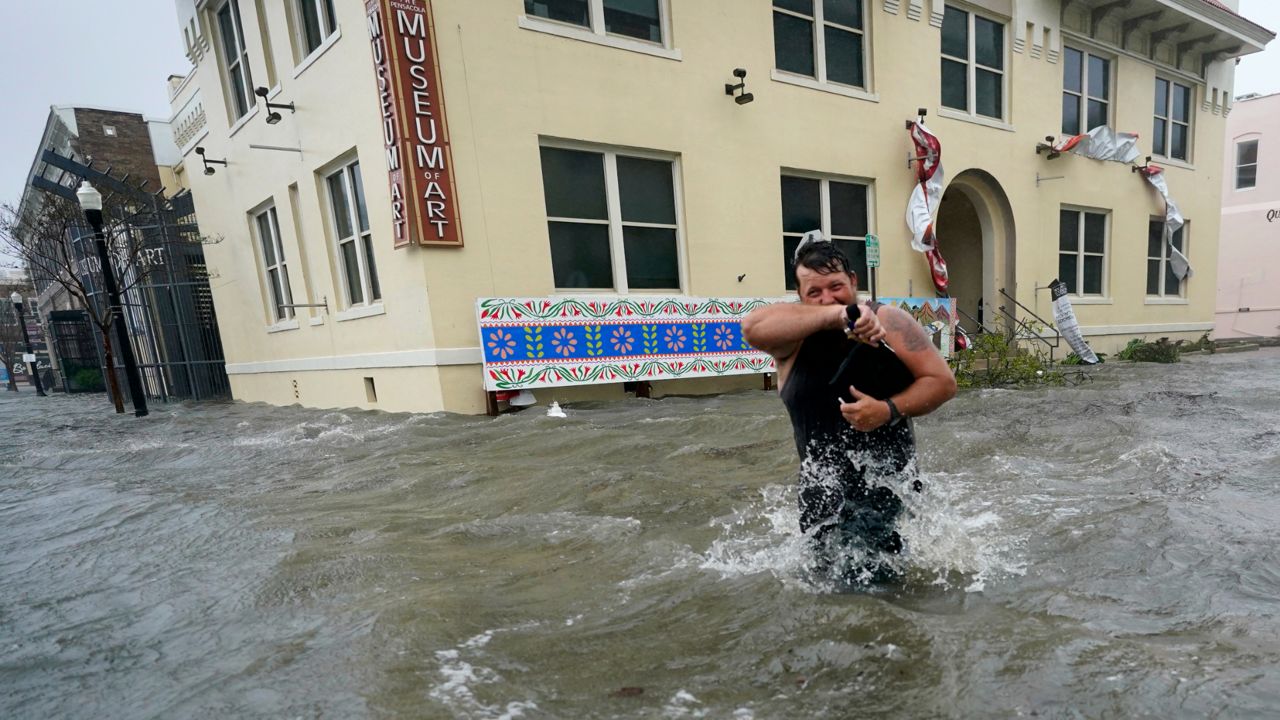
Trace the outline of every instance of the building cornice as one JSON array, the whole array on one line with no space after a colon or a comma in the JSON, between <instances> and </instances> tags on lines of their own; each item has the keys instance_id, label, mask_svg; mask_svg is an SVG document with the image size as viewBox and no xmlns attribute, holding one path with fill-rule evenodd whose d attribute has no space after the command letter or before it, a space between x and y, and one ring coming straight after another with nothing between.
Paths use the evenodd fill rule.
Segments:
<instances>
[{"instance_id":1,"label":"building cornice","mask_svg":"<svg viewBox=\"0 0 1280 720\"><path fill-rule=\"evenodd\" d=\"M1237 14L1218 7L1202 0L1155 0L1161 5L1190 16L1255 45L1258 51L1276 37L1275 33Z\"/></svg>"}]
</instances>

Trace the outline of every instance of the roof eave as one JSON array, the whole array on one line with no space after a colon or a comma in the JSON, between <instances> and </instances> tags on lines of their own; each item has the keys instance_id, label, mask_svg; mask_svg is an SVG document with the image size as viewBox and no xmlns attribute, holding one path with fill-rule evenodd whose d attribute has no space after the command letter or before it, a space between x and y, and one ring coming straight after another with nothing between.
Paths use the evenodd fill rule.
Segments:
<instances>
[{"instance_id":1,"label":"roof eave","mask_svg":"<svg viewBox=\"0 0 1280 720\"><path fill-rule=\"evenodd\" d=\"M1226 53L1230 58L1261 52L1272 39L1276 38L1276 33L1237 14L1200 0L1156 0L1159 4L1190 17L1237 42L1240 47L1232 52Z\"/></svg>"}]
</instances>

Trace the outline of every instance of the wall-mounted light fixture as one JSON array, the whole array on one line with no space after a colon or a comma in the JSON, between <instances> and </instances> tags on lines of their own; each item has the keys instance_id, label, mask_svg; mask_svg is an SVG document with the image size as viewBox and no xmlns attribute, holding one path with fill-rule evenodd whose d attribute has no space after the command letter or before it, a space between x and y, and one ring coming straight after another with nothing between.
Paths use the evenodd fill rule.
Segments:
<instances>
[{"instance_id":1,"label":"wall-mounted light fixture","mask_svg":"<svg viewBox=\"0 0 1280 720\"><path fill-rule=\"evenodd\" d=\"M221 160L209 159L206 157L205 150L202 146L195 147L195 152L200 156L204 165L204 175L211 175L215 174L215 169L210 165L221 165L225 167L228 165L227 160Z\"/></svg>"},{"instance_id":2,"label":"wall-mounted light fixture","mask_svg":"<svg viewBox=\"0 0 1280 720\"><path fill-rule=\"evenodd\" d=\"M725 95L734 96L737 91L743 91L741 95L736 95L734 98L735 104L744 105L753 101L754 97L752 93L745 92L745 79L747 72L744 68L736 68L731 72L739 81L736 83L725 83Z\"/></svg>"},{"instance_id":3,"label":"wall-mounted light fixture","mask_svg":"<svg viewBox=\"0 0 1280 720\"><path fill-rule=\"evenodd\" d=\"M269 112L266 117L267 124L273 125L279 123L283 117L275 109L287 109L292 113L296 113L296 109L293 102L282 104L272 103L266 100L269 93L269 88L259 86L254 89L255 94L262 99Z\"/></svg>"},{"instance_id":4,"label":"wall-mounted light fixture","mask_svg":"<svg viewBox=\"0 0 1280 720\"><path fill-rule=\"evenodd\" d=\"M1043 142L1037 144L1035 150L1037 155L1045 153L1048 160L1054 160L1060 156L1062 151L1055 145L1055 140L1054 136L1046 136Z\"/></svg>"},{"instance_id":5,"label":"wall-mounted light fixture","mask_svg":"<svg viewBox=\"0 0 1280 720\"><path fill-rule=\"evenodd\" d=\"M1152 167L1152 155L1145 156L1145 161L1143 165L1135 165L1131 166L1131 172L1140 172L1147 173L1149 168Z\"/></svg>"}]
</instances>

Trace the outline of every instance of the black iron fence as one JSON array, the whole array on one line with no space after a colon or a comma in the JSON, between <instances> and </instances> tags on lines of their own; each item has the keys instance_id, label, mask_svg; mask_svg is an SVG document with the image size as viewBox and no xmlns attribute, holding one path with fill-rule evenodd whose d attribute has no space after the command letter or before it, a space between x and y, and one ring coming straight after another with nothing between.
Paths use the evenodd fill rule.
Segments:
<instances>
[{"instance_id":1,"label":"black iron fence","mask_svg":"<svg viewBox=\"0 0 1280 720\"><path fill-rule=\"evenodd\" d=\"M60 183L41 178L32 182L39 189L75 200L71 187L83 178L135 196L139 202L126 217L114 218L107 248L114 254L127 247L127 256L113 262L122 292L125 319L147 395L163 401L174 399L204 400L231 397L203 248L203 240L194 216L194 204L188 191L169 198L140 191L101 171L49 151L41 159L66 173ZM83 309L66 316L50 312L50 323L63 372L63 389L74 392L96 389L107 371L100 330ZM96 316L105 318L108 303L92 230L87 225L73 229L70 243L77 271ZM127 386L119 350L114 351L114 366L120 387ZM90 359L98 370L96 382L88 366Z\"/></svg>"}]
</instances>

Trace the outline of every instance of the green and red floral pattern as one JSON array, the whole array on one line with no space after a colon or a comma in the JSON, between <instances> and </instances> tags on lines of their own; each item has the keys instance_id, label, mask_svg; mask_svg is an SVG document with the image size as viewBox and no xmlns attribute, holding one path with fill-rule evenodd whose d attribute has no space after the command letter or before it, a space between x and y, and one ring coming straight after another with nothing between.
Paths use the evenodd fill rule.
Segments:
<instances>
[{"instance_id":1,"label":"green and red floral pattern","mask_svg":"<svg viewBox=\"0 0 1280 720\"><path fill-rule=\"evenodd\" d=\"M639 297L635 298L482 298L477 301L477 312L484 362L485 386L489 391L587 384L764 373L774 371L773 358L750 347L742 337L740 321L749 311L777 300L750 298Z\"/></svg>"}]
</instances>

